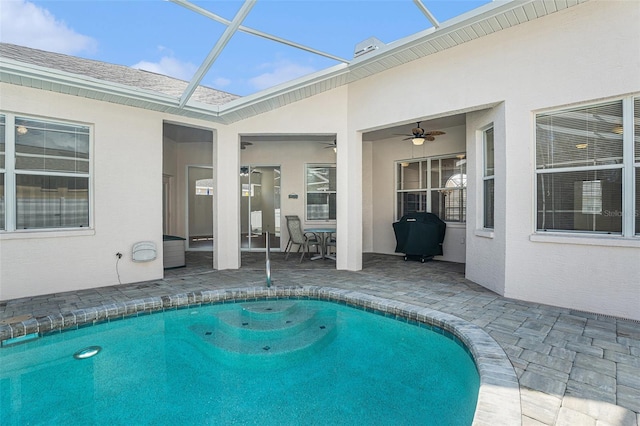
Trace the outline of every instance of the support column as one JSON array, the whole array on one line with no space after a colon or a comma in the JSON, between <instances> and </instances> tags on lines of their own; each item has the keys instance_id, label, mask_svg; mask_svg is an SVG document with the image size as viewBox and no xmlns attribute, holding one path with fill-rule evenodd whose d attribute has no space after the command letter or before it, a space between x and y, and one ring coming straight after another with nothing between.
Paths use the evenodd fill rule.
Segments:
<instances>
[{"instance_id":1,"label":"support column","mask_svg":"<svg viewBox=\"0 0 640 426\"><path fill-rule=\"evenodd\" d=\"M239 170L240 166L239 143L239 134L223 128L218 130L214 138L213 158L215 183L213 212L214 244L213 267L218 270L229 269L238 269L240 265L240 209Z\"/></svg>"},{"instance_id":2,"label":"support column","mask_svg":"<svg viewBox=\"0 0 640 426\"><path fill-rule=\"evenodd\" d=\"M344 134L338 134L337 153L337 258L336 269L357 271L362 269L362 256L363 244L362 240L363 218L362 213L362 193L363 189L362 176L362 134L357 132L348 132Z\"/></svg>"}]
</instances>

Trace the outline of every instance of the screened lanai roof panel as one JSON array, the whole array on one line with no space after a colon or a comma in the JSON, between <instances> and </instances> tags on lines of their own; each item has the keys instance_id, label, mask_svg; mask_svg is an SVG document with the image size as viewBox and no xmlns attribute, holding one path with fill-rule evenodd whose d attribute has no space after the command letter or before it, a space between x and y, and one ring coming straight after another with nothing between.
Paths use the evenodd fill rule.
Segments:
<instances>
[{"instance_id":1,"label":"screened lanai roof panel","mask_svg":"<svg viewBox=\"0 0 640 426\"><path fill-rule=\"evenodd\" d=\"M441 20L436 28L432 27L416 7L406 22L422 18L422 30L396 41L382 44L365 55L352 58L348 63L342 63L292 79L244 97L240 97L204 86L198 86L183 108L179 102L189 82L160 74L108 63L4 43L0 43L0 73L1 81L129 105L193 117L201 117L227 123L236 121L278 108L305 98L439 52L496 32L588 0L524 0L487 3L477 9L447 20ZM241 47L245 49L237 66L260 66L260 54L267 43L264 39L257 50L236 41L252 38L244 32L233 38L225 49ZM299 42L310 42L308 27L315 22L315 16L304 16L307 21L294 20L290 29L286 17L282 17L286 30L282 34ZM246 24L261 25L266 22L249 13ZM210 37L192 37L193 41L207 41L212 48L216 41ZM201 6L215 9L220 2L198 2ZM341 37L327 27L324 36ZM11 60L32 65L32 67L16 65ZM420 0L428 5L436 3L428 0ZM351 53L355 47L348 42ZM4 57L10 60L2 64ZM294 49L289 44L286 49ZM221 57L227 54L223 50Z\"/></svg>"},{"instance_id":2,"label":"screened lanai roof panel","mask_svg":"<svg viewBox=\"0 0 640 426\"><path fill-rule=\"evenodd\" d=\"M149 90L175 97L179 97L187 86L188 82L163 75L129 67L92 60L5 43L0 43L0 58L11 59L30 64L94 78L100 80L107 81ZM206 87L200 86L196 90L192 98L197 101L213 105L220 105L240 97L239 96Z\"/></svg>"}]
</instances>

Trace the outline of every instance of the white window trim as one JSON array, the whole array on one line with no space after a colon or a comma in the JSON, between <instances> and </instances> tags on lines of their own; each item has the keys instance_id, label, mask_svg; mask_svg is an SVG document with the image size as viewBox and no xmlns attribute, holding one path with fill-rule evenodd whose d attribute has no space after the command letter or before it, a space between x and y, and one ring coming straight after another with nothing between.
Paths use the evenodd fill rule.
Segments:
<instances>
[{"instance_id":1,"label":"white window trim","mask_svg":"<svg viewBox=\"0 0 640 426\"><path fill-rule=\"evenodd\" d=\"M466 152L457 152L443 155L397 160L394 163L394 174L395 178L394 185L394 220L396 221L400 219L397 202L398 193L424 192L429 193L433 191L439 191L447 188L444 187L432 187L431 160L437 160L457 158L460 154L466 156ZM400 176L398 174L399 166L403 163L417 163L419 164L419 188L411 189L398 189L398 184ZM459 225L463 228L466 228L468 220L463 221L444 221L449 226ZM432 211L431 201L431 197L426 196L427 210ZM424 172L423 163L427 161L427 170ZM467 166L466 173L468 182L469 170ZM468 211L465 207L465 218L467 218ZM423 182L423 176L426 176L426 182ZM463 188L468 190L468 183ZM405 168L399 168L402 170ZM468 191L467 198L468 200Z\"/></svg>"},{"instance_id":2,"label":"white window trim","mask_svg":"<svg viewBox=\"0 0 640 426\"><path fill-rule=\"evenodd\" d=\"M49 117L42 117L10 112L0 111L5 117L5 166L4 170L5 178L5 229L0 231L0 240L7 240L25 238L38 238L95 235L94 224L94 190L93 185L94 129L92 124L81 122ZM35 175L54 176L87 177L89 190L88 201L88 227L81 227L40 228L22 229L16 229L16 175ZM89 128L89 172L80 174L60 172L50 172L23 170L16 170L15 165L16 154L15 147L15 121L16 117L61 124L85 126Z\"/></svg>"},{"instance_id":3,"label":"white window trim","mask_svg":"<svg viewBox=\"0 0 640 426\"><path fill-rule=\"evenodd\" d=\"M493 123L492 123L480 129L480 136L482 144L482 169L481 167L482 186L480 189L480 197L482 209L481 212L481 221L482 227L479 227L476 231L476 235L491 238L493 238L493 234L495 227L495 170L496 166L495 161L495 128ZM485 183L490 180L492 180L494 184L494 193L493 195L494 199L493 220L494 222L493 227L486 227L486 215L485 217L486 206ZM494 153L493 157L493 175L485 175L486 171L487 157L486 132L492 128L494 132L493 141L493 149ZM480 233L477 231L483 231Z\"/></svg>"},{"instance_id":4,"label":"white window trim","mask_svg":"<svg viewBox=\"0 0 640 426\"><path fill-rule=\"evenodd\" d=\"M307 176L309 167L325 167L330 168L332 167L337 169L337 163L305 163L304 166L304 222L314 224L336 224L337 219L308 219L308 206L307 202L308 194L313 193L331 194L332 193L336 194L336 203L337 201L337 189L333 191L308 191ZM337 174L336 177L337 180Z\"/></svg>"},{"instance_id":5,"label":"white window trim","mask_svg":"<svg viewBox=\"0 0 640 426\"><path fill-rule=\"evenodd\" d=\"M623 163L615 166L601 166L554 168L553 172L579 171L618 168L623 169L623 191L622 208L624 212L634 210L635 178L634 174L637 167L640 172L640 164L634 164L634 99L640 97L640 92L626 96L587 101L574 104L537 110L532 112L532 137L534 149L532 149L534 173L532 197L533 212L532 231L528 240L535 242L603 246L632 247L640 247L640 231L636 230L639 234L634 233L634 214L626 214L623 220L621 234L615 235L585 231L559 230L537 230L537 175L549 171L548 169L537 169L536 158L537 141L536 122L536 117L541 114L566 111L592 106L602 105L613 102L622 101L623 147Z\"/></svg>"}]
</instances>

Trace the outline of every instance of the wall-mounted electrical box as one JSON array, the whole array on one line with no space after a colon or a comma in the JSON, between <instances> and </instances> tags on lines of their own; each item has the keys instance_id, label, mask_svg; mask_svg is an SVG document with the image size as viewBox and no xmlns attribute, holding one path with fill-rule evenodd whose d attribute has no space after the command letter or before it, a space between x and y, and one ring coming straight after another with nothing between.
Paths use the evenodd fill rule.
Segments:
<instances>
[{"instance_id":1,"label":"wall-mounted electrical box","mask_svg":"<svg viewBox=\"0 0 640 426\"><path fill-rule=\"evenodd\" d=\"M132 260L135 262L145 262L154 260L157 256L157 251L155 242L146 241L134 243L132 250Z\"/></svg>"}]
</instances>

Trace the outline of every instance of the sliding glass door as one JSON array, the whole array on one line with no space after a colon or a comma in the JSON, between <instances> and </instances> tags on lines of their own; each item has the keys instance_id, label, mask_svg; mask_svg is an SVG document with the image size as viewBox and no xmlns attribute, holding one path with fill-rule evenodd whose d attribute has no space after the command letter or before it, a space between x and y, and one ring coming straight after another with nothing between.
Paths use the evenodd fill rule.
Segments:
<instances>
[{"instance_id":1,"label":"sliding glass door","mask_svg":"<svg viewBox=\"0 0 640 426\"><path fill-rule=\"evenodd\" d=\"M187 230L188 234L187 243L187 249L194 250L204 250L211 251L213 248L213 169L210 167L198 166L187 166L187 194L188 211Z\"/></svg>"},{"instance_id":2,"label":"sliding glass door","mask_svg":"<svg viewBox=\"0 0 640 426\"><path fill-rule=\"evenodd\" d=\"M280 192L281 182L279 166L242 166L240 170L241 192L241 249L245 251L264 251L266 247L265 233L268 232L270 236L270 246L272 251L278 251L280 246Z\"/></svg>"}]
</instances>

